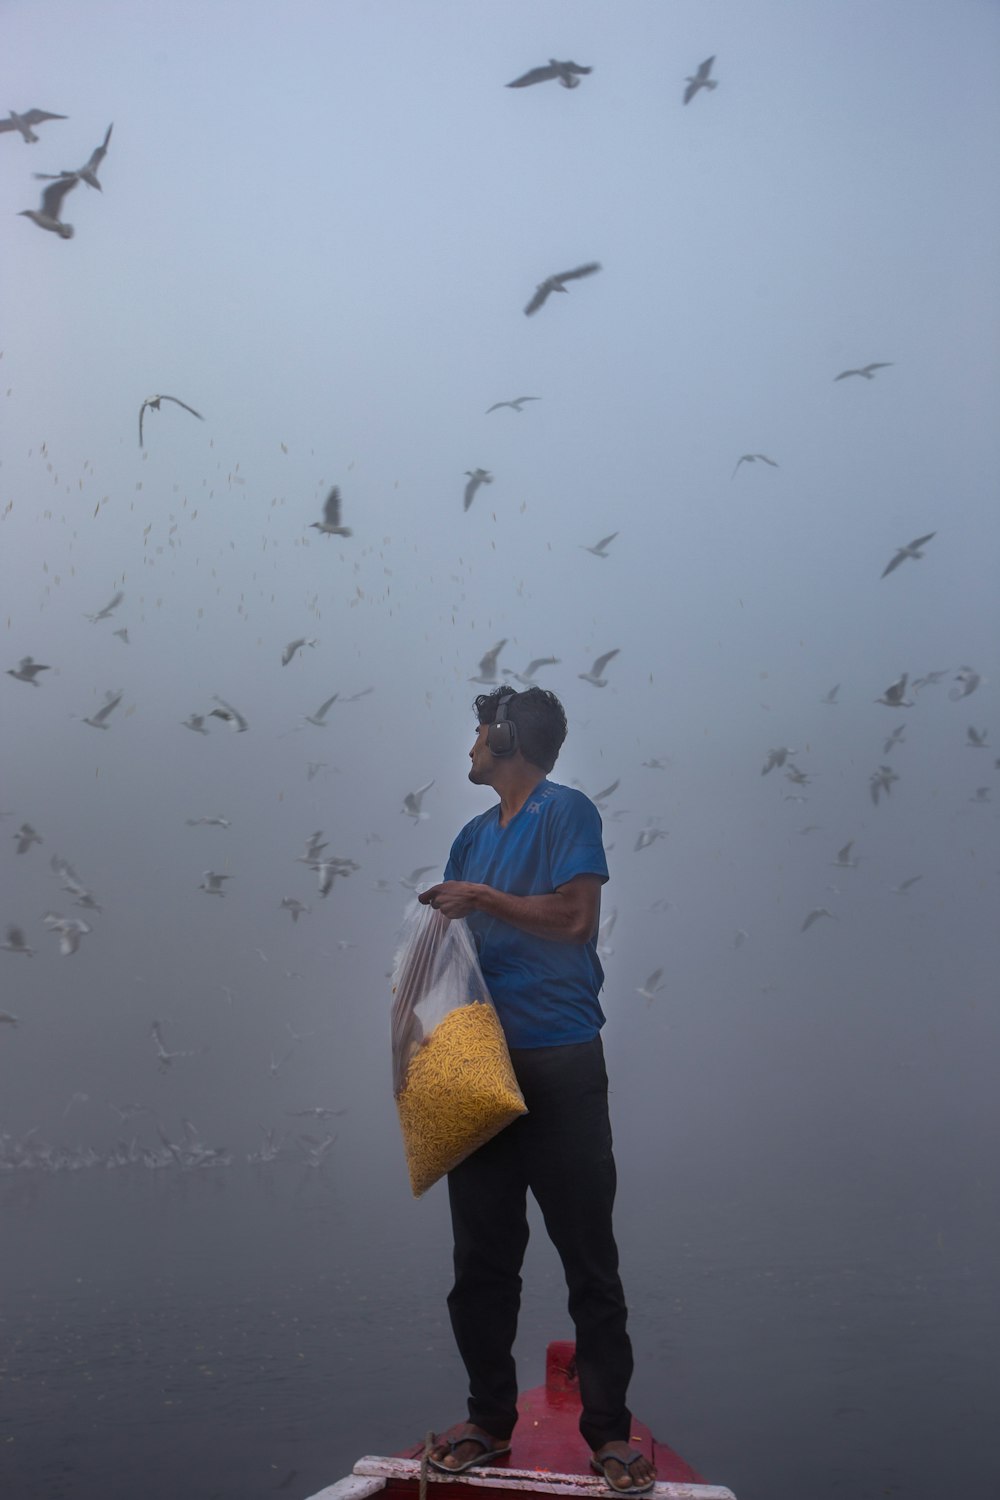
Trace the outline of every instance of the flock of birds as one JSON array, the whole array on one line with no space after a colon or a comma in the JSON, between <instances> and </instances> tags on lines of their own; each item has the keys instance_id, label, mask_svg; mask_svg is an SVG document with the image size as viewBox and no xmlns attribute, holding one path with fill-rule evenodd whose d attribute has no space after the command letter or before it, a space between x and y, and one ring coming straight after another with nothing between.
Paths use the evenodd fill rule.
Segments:
<instances>
[{"instance_id":1,"label":"flock of birds","mask_svg":"<svg viewBox=\"0 0 1000 1500\"><path fill-rule=\"evenodd\" d=\"M107 1152L50 1146L35 1130L18 1137L0 1134L0 1170L75 1170L94 1166L201 1169L230 1165L234 1155L223 1147L207 1146L188 1120L181 1140L171 1140L157 1122L158 1145L140 1145L136 1135ZM84 165L74 170L34 174L46 183L39 208L21 211L40 228L69 240L75 229L61 218L65 198L80 182L100 192L99 172L109 149L112 125ZM544 668L561 665L554 655L534 657L520 670L499 663L509 640L502 638L486 651L468 681L490 687L506 679L529 687ZM319 899L328 897L338 877L347 879L361 868L354 859L332 855L321 831L315 831L297 859L314 874ZM193 733L208 736L215 724L241 735L251 728L248 714L217 694L212 706L193 711L180 724ZM522 312L531 318L550 300L602 270L601 263L593 259L540 280ZM39 919L63 957L73 958L93 931L92 922L51 909ZM594 70L574 62L551 59L514 79L507 88L522 89L553 81L572 91ZM785 795L803 803L814 773L798 763L799 750L783 745L769 750L760 774L780 770L794 790ZM53 854L49 864L67 902L93 916L103 908L66 858ZM892 710L912 709L916 694L941 682L948 674L940 669L913 680L904 672L875 701ZM886 758L904 740L901 725L884 740L881 759L867 782L871 803L877 808L902 778ZM329 489L320 518L309 525L322 536L350 539L339 485ZM0 122L0 132L19 133L25 143L37 144L36 126L67 117L33 108ZM151 1026L151 1061L163 1075L198 1049L169 1049L159 1020ZM310 1167L322 1167L337 1137L292 1136L290 1151ZM881 572L883 580L906 563L920 561L938 532L932 530L898 547ZM25 654L5 674L36 691L53 666ZM202 414L178 396L159 394L145 398L138 412L139 447L144 447L146 414L169 402L202 422ZM108 732L124 692L108 689L102 704L79 720L89 728ZM683 104L717 88L710 56L684 81ZM323 731L334 703L348 703L373 691L371 686L349 697L334 692L302 717L302 724ZM576 677L598 690L609 685L608 669L621 652L618 647L603 652ZM416 825L428 818L423 801L435 785L433 778L404 795L399 811ZM22 925L10 922L0 951L30 960L36 954ZM263 1129L264 1141L246 1160L259 1164L274 1160L290 1146L275 1129ZM462 507L468 512L481 489L494 483L494 475L484 467L466 470ZM669 837L656 816L639 829L631 850L638 855ZM232 873L206 868L198 888L208 897L225 900ZM958 668L950 695L954 702L971 695L984 679L974 668ZM659 965L635 991L650 1007L666 988L666 965ZM28 856L44 837L24 820L12 835L17 856ZM282 668L320 644L316 638L301 636L287 642L279 653ZM876 361L839 372L832 379L871 381L892 362ZM313 910L299 896L283 894L279 904L295 928ZM860 861L851 838L829 861L837 870L857 870ZM537 395L522 395L490 404L485 415L507 409L520 416ZM594 558L608 560L618 529L589 544L577 544ZM94 625L114 618L126 595L122 589L88 619ZM591 795L610 821L622 816L610 805L620 780ZM733 481L744 465L780 466L769 454L741 453L731 473ZM825 904L807 910L799 929L802 933L837 914ZM155 1117L146 1104L113 1105L122 1122ZM617 917L615 909L602 922L597 950L605 957L614 951L609 942ZM966 743L972 749L989 750L988 730L969 725ZM411 892L435 866L420 865L398 884ZM187 819L188 825L229 828L229 819L215 815ZM313 1105L295 1113L324 1120L341 1111ZM924 877L914 873L890 889L903 897ZM276 1077L292 1053L272 1054L266 1071ZM2 1010L0 1027L17 1028L20 1017ZM838 705L839 683L820 700L831 708ZM663 772L670 762L655 756L642 765ZM987 804L991 788L979 786L972 800ZM740 948L749 938L746 929L738 928L733 945ZM127 646L129 630L123 626L114 632ZM663 910L668 903L661 897L649 910ZM309 762L309 779L323 762ZM376 890L390 891L390 882L379 881Z\"/></svg>"}]
</instances>

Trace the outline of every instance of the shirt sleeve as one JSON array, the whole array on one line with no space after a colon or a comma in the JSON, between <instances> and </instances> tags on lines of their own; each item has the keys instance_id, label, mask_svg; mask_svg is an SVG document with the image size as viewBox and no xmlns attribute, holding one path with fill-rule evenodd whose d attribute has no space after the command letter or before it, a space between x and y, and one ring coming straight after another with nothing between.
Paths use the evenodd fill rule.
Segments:
<instances>
[{"instance_id":1,"label":"shirt sleeve","mask_svg":"<svg viewBox=\"0 0 1000 1500\"><path fill-rule=\"evenodd\" d=\"M609 875L603 843L602 822L597 807L583 794L569 789L569 795L553 808L549 823L549 859L554 889L581 875L594 875L607 882Z\"/></svg>"}]
</instances>

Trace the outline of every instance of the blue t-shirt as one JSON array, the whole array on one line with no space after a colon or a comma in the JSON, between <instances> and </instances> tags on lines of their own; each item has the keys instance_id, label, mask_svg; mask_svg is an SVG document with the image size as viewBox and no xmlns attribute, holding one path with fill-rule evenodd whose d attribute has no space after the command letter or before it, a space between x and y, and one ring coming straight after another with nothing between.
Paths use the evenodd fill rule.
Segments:
<instances>
[{"instance_id":1,"label":"blue t-shirt","mask_svg":"<svg viewBox=\"0 0 1000 1500\"><path fill-rule=\"evenodd\" d=\"M481 967L510 1047L529 1048L585 1042L594 1039L606 1019L597 998L605 977L596 949L596 933L583 945L533 936L499 919L473 912L466 921L476 944ZM582 792L543 779L506 827L499 826L499 805L471 820L454 840L444 878L481 883L516 896L549 894L578 875L592 875L608 881L599 810Z\"/></svg>"}]
</instances>

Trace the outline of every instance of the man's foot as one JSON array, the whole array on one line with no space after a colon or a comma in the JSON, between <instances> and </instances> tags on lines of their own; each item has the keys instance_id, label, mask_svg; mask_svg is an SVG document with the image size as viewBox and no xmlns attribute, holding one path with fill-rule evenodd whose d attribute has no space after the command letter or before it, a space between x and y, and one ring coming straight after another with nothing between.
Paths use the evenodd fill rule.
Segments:
<instances>
[{"instance_id":1,"label":"man's foot","mask_svg":"<svg viewBox=\"0 0 1000 1500\"><path fill-rule=\"evenodd\" d=\"M594 1451L591 1461L592 1467L605 1478L610 1490L618 1494L635 1495L648 1494L655 1484L656 1472L652 1463L640 1452L623 1440L616 1440L603 1445L600 1449Z\"/></svg>"},{"instance_id":2,"label":"man's foot","mask_svg":"<svg viewBox=\"0 0 1000 1500\"><path fill-rule=\"evenodd\" d=\"M437 1470L448 1473L463 1472L474 1467L488 1466L495 1458L510 1453L510 1441L496 1438L474 1424L466 1423L456 1430L452 1436L439 1439L431 1448L428 1455L428 1462Z\"/></svg>"}]
</instances>

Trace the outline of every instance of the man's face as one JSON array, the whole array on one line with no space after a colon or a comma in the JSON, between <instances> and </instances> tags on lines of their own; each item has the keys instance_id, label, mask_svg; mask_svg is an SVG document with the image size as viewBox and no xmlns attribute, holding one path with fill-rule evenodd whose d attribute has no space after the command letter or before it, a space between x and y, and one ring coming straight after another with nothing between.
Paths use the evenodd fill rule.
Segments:
<instances>
[{"instance_id":1,"label":"man's face","mask_svg":"<svg viewBox=\"0 0 1000 1500\"><path fill-rule=\"evenodd\" d=\"M488 724L481 724L478 728L477 736L469 753L472 764L469 773L469 779L473 784L492 785L495 765L494 757L487 743Z\"/></svg>"}]
</instances>

